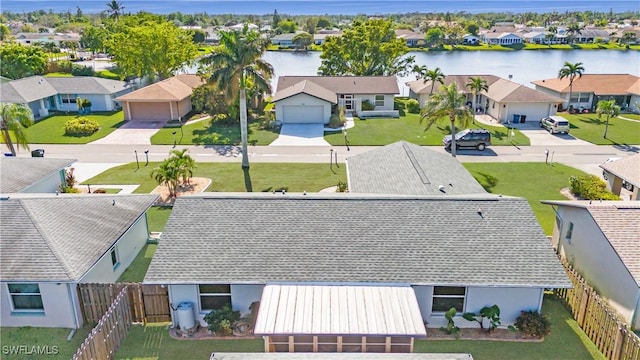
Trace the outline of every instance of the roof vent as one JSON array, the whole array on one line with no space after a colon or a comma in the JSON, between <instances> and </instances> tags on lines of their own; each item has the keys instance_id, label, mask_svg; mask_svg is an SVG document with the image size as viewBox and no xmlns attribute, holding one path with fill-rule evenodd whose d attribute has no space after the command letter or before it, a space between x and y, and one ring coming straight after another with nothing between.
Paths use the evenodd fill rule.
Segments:
<instances>
[{"instance_id":1,"label":"roof vent","mask_svg":"<svg viewBox=\"0 0 640 360\"><path fill-rule=\"evenodd\" d=\"M115 206L116 202L114 198L112 201L112 206Z\"/></svg>"},{"instance_id":2,"label":"roof vent","mask_svg":"<svg viewBox=\"0 0 640 360\"><path fill-rule=\"evenodd\" d=\"M477 212L480 217L484 219L484 217L481 209L477 209L479 210Z\"/></svg>"},{"instance_id":3,"label":"roof vent","mask_svg":"<svg viewBox=\"0 0 640 360\"><path fill-rule=\"evenodd\" d=\"M438 188L441 192L446 193L445 187L443 185L439 185Z\"/></svg>"}]
</instances>

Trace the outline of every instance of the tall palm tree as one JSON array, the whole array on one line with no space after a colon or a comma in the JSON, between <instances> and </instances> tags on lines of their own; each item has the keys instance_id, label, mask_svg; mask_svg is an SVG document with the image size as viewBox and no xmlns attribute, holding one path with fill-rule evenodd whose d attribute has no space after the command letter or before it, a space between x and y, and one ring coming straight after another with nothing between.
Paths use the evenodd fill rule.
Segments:
<instances>
[{"instance_id":1,"label":"tall palm tree","mask_svg":"<svg viewBox=\"0 0 640 360\"><path fill-rule=\"evenodd\" d=\"M116 0L113 0L107 3L106 4L107 8L106 12L117 21L118 21L119 17L122 13L125 7L123 6L122 2L120 2Z\"/></svg>"},{"instance_id":2,"label":"tall palm tree","mask_svg":"<svg viewBox=\"0 0 640 360\"><path fill-rule=\"evenodd\" d=\"M570 90L569 95L568 107L572 106L571 105L572 89L573 83L576 77L580 78L585 70L582 63L580 62L575 63L565 62L562 68L559 70L558 77L560 79L569 78L569 86Z\"/></svg>"},{"instance_id":3,"label":"tall palm tree","mask_svg":"<svg viewBox=\"0 0 640 360\"><path fill-rule=\"evenodd\" d=\"M473 95L472 104L472 110L474 114L473 121L475 124L475 117L477 98L479 93L483 91L488 91L488 86L487 81L480 77L469 77L467 82L465 86L472 91Z\"/></svg>"},{"instance_id":4,"label":"tall palm tree","mask_svg":"<svg viewBox=\"0 0 640 360\"><path fill-rule=\"evenodd\" d=\"M466 127L471 121L473 114L466 105L466 96L458 90L455 81L448 86L441 86L440 90L430 96L421 112L420 123L426 122L425 132L436 122L443 117L447 117L451 124L451 137L452 135L451 152L452 156L456 157L456 141L455 137L456 133L455 127L456 121L462 127Z\"/></svg>"},{"instance_id":5,"label":"tall palm tree","mask_svg":"<svg viewBox=\"0 0 640 360\"><path fill-rule=\"evenodd\" d=\"M414 65L412 69L412 72L416 74L416 80L420 79L424 79L428 70L427 66L425 65Z\"/></svg>"},{"instance_id":6,"label":"tall palm tree","mask_svg":"<svg viewBox=\"0 0 640 360\"><path fill-rule=\"evenodd\" d=\"M569 36L571 40L570 40L572 44L575 43L575 39L576 35L580 35L582 32L582 28L576 23L569 25L566 30L566 31Z\"/></svg>"},{"instance_id":7,"label":"tall palm tree","mask_svg":"<svg viewBox=\"0 0 640 360\"><path fill-rule=\"evenodd\" d=\"M19 148L21 147L27 150L29 149L28 142L24 130L26 128L33 124L33 114L29 107L23 104L13 103L0 103L0 130L2 134L2 138L14 157L16 154L14 143L15 138L15 144ZM11 138L13 133L14 139Z\"/></svg>"},{"instance_id":8,"label":"tall palm tree","mask_svg":"<svg viewBox=\"0 0 640 360\"><path fill-rule=\"evenodd\" d=\"M619 115L621 110L620 106L616 105L615 100L602 100L597 103L596 111L599 118L603 113L606 117L605 128L603 138L606 138L609 124L610 117L614 117Z\"/></svg>"},{"instance_id":9,"label":"tall palm tree","mask_svg":"<svg viewBox=\"0 0 640 360\"><path fill-rule=\"evenodd\" d=\"M270 79L273 74L273 67L261 58L268 45L258 32L250 30L246 27L241 31L220 31L220 46L213 51L210 55L203 57L200 61L201 66L205 68L204 72L210 74L208 82L216 87L218 91L223 91L229 103L237 101L239 95L240 120L242 151L242 168L249 168L247 148L247 105L246 94L247 80L251 81L256 88L268 93L271 93Z\"/></svg>"},{"instance_id":10,"label":"tall palm tree","mask_svg":"<svg viewBox=\"0 0 640 360\"><path fill-rule=\"evenodd\" d=\"M430 95L433 94L435 83L438 82L442 85L444 82L445 75L442 72L439 67L434 68L436 69L431 70L427 70L424 77L423 78L426 83L427 80L431 81L431 86Z\"/></svg>"}]
</instances>

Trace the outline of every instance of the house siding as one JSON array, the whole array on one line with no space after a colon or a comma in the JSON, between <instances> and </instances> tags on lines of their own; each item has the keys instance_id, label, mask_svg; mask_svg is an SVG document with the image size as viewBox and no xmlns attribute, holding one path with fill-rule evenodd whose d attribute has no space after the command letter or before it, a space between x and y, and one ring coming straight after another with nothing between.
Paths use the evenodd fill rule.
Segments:
<instances>
[{"instance_id":1,"label":"house siding","mask_svg":"<svg viewBox=\"0 0 640 360\"><path fill-rule=\"evenodd\" d=\"M120 276L128 267L133 261L139 252L146 243L148 239L148 229L146 216L142 216L116 243L117 252L119 257L119 266L114 269L112 263L110 249L106 252L86 274L79 283L107 283L116 282Z\"/></svg>"},{"instance_id":2,"label":"house siding","mask_svg":"<svg viewBox=\"0 0 640 360\"><path fill-rule=\"evenodd\" d=\"M26 188L20 192L27 193L54 193L58 191L63 179L65 175L65 170L60 170L59 172L55 172Z\"/></svg>"},{"instance_id":3,"label":"house siding","mask_svg":"<svg viewBox=\"0 0 640 360\"><path fill-rule=\"evenodd\" d=\"M284 106L292 105L293 106L307 105L312 106L323 106L323 119L325 124L328 124L330 119L331 113L331 104L328 102L309 95L302 93L277 101L276 106L276 121L282 122L284 118Z\"/></svg>"},{"instance_id":4,"label":"house siding","mask_svg":"<svg viewBox=\"0 0 640 360\"><path fill-rule=\"evenodd\" d=\"M384 95L384 106L376 106L374 110L394 110L394 94L377 94L378 95ZM359 99L362 101L368 100L370 103L375 105L375 100L376 94L354 94L354 99Z\"/></svg>"},{"instance_id":5,"label":"house siding","mask_svg":"<svg viewBox=\"0 0 640 360\"><path fill-rule=\"evenodd\" d=\"M38 283L42 299L44 309L44 313L28 315L28 313L12 312L12 305L6 281L0 284L0 312L1 316L0 321L3 327L20 327L24 326L41 327L76 328L82 326L82 316L77 301L77 296L76 285L73 283Z\"/></svg>"},{"instance_id":6,"label":"house siding","mask_svg":"<svg viewBox=\"0 0 640 360\"><path fill-rule=\"evenodd\" d=\"M640 288L599 228L585 209L572 208L562 206L557 209L562 223L556 222L553 234L553 242L557 247L561 257L565 258L602 297L607 298L612 307L616 309L623 319L637 328L640 324ZM574 224L570 244L566 237L566 233L570 222Z\"/></svg>"}]
</instances>

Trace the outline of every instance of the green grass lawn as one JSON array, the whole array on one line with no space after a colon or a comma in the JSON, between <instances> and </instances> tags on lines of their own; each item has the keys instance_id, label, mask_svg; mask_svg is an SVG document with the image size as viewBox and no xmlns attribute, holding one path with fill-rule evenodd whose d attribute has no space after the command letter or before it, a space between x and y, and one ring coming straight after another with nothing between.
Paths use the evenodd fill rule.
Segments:
<instances>
[{"instance_id":1,"label":"green grass lawn","mask_svg":"<svg viewBox=\"0 0 640 360\"><path fill-rule=\"evenodd\" d=\"M603 138L605 127L606 118L602 115L599 119L597 114L575 114L561 113L560 115L570 121L571 127L571 134L580 139L599 145L634 144L640 144L640 122L629 121L616 118L610 118L609 123L607 138ZM633 115L628 117L626 113L624 117L633 118Z\"/></svg>"},{"instance_id":2,"label":"green grass lawn","mask_svg":"<svg viewBox=\"0 0 640 360\"><path fill-rule=\"evenodd\" d=\"M157 244L146 244L140 251L134 260L131 264L122 274L119 278L117 282L142 282L157 247Z\"/></svg>"},{"instance_id":3,"label":"green grass lawn","mask_svg":"<svg viewBox=\"0 0 640 360\"><path fill-rule=\"evenodd\" d=\"M149 231L154 232L162 232L166 224L171 213L172 207L168 206L152 206L147 212L147 216Z\"/></svg>"},{"instance_id":4,"label":"green grass lawn","mask_svg":"<svg viewBox=\"0 0 640 360\"><path fill-rule=\"evenodd\" d=\"M258 192L271 191L284 188L291 192L316 192L327 187L334 186L340 181L346 182L345 165L341 164L339 168L333 167L334 173L330 171L328 164L278 163L253 163L246 177L239 163L197 163L197 168L194 173L194 177L206 177L212 179L212 183L206 191L227 192L236 192L253 191ZM138 171L134 162L109 169L95 177L88 180L82 184L140 184L134 193L149 193L158 185L151 176L151 171L159 163L151 163L146 167L141 167Z\"/></svg>"},{"instance_id":5,"label":"green grass lawn","mask_svg":"<svg viewBox=\"0 0 640 360\"><path fill-rule=\"evenodd\" d=\"M456 340L417 340L415 346L415 352L456 353L471 353L475 360L500 359L560 359L565 360L604 359L562 305L552 297L546 297L542 309L551 319L551 333L541 342L511 342ZM115 355L115 359L167 359L184 358L184 354L190 354L193 358L205 359L213 352L263 352L264 347L262 339L213 340L177 340L168 336L168 324L151 324L146 326L138 325L132 327L120 349Z\"/></svg>"},{"instance_id":6,"label":"green grass lawn","mask_svg":"<svg viewBox=\"0 0 640 360\"><path fill-rule=\"evenodd\" d=\"M69 342L67 338L70 333L71 329L61 328L44 328L28 327L12 328L4 327L0 328L0 342L2 346L2 354L1 358L7 360L44 358L49 359L62 359L67 360L71 358L85 339L92 328L85 326L84 328L78 329ZM8 354L6 351L10 350L4 346L10 347L13 346L27 346L30 350L32 346L49 347L50 355L42 355ZM57 347L57 353L53 355L53 346Z\"/></svg>"},{"instance_id":7,"label":"green grass lawn","mask_svg":"<svg viewBox=\"0 0 640 360\"><path fill-rule=\"evenodd\" d=\"M436 123L425 133L424 126L420 123L418 114L408 114L396 119L370 119L362 120L354 117L355 126L347 131L349 144L354 146L363 145L385 145L403 140L420 145L442 145L442 138L450 133L450 122L446 119L442 119ZM512 141L508 139L508 133L506 127L495 127L477 123L470 125L470 128L483 128L492 132L492 145L511 145ZM325 140L335 146L344 145L344 134L339 131L336 132L325 132ZM520 145L530 145L529 139L518 130L514 130L513 143Z\"/></svg>"},{"instance_id":8,"label":"green grass lawn","mask_svg":"<svg viewBox=\"0 0 640 360\"><path fill-rule=\"evenodd\" d=\"M93 113L89 115L82 115L88 118L98 121L100 128L97 132L89 136L71 136L65 135L65 124L68 120L76 118L76 114L64 115L53 115L38 122L25 130L26 136L30 143L37 144L84 144L101 138L112 132L124 123L122 110L117 112L99 113Z\"/></svg>"},{"instance_id":9,"label":"green grass lawn","mask_svg":"<svg viewBox=\"0 0 640 360\"><path fill-rule=\"evenodd\" d=\"M182 130L178 127L165 127L152 136L151 143L158 145L168 145L173 144L174 140L173 132L176 132L176 138L177 144L218 145L225 145L232 144L236 145L240 143L240 129L239 124L227 125L219 124L215 124L210 120L204 120L183 126ZM254 145L268 145L278 137L280 132L267 129L262 129L260 122L250 122L248 126L248 143Z\"/></svg>"},{"instance_id":10,"label":"green grass lawn","mask_svg":"<svg viewBox=\"0 0 640 360\"><path fill-rule=\"evenodd\" d=\"M552 234L555 216L551 206L542 204L539 200L568 200L558 192L562 189L569 186L569 176L582 176L587 174L579 170L557 163L550 165L543 163L512 163L463 163L465 167L487 191L491 193L522 197L527 199L544 231L548 236Z\"/></svg>"},{"instance_id":11,"label":"green grass lawn","mask_svg":"<svg viewBox=\"0 0 640 360\"><path fill-rule=\"evenodd\" d=\"M621 118L622 117L626 118L640 121L640 114L626 113L622 114L621 113Z\"/></svg>"}]
</instances>

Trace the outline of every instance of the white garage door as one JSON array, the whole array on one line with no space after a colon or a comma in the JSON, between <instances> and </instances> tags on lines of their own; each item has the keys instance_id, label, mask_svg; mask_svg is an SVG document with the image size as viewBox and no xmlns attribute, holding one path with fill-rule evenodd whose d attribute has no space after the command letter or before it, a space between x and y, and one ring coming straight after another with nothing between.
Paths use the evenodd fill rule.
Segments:
<instances>
[{"instance_id":1,"label":"white garage door","mask_svg":"<svg viewBox=\"0 0 640 360\"><path fill-rule=\"evenodd\" d=\"M285 105L283 108L283 123L324 123L323 116L323 106L305 106Z\"/></svg>"}]
</instances>

